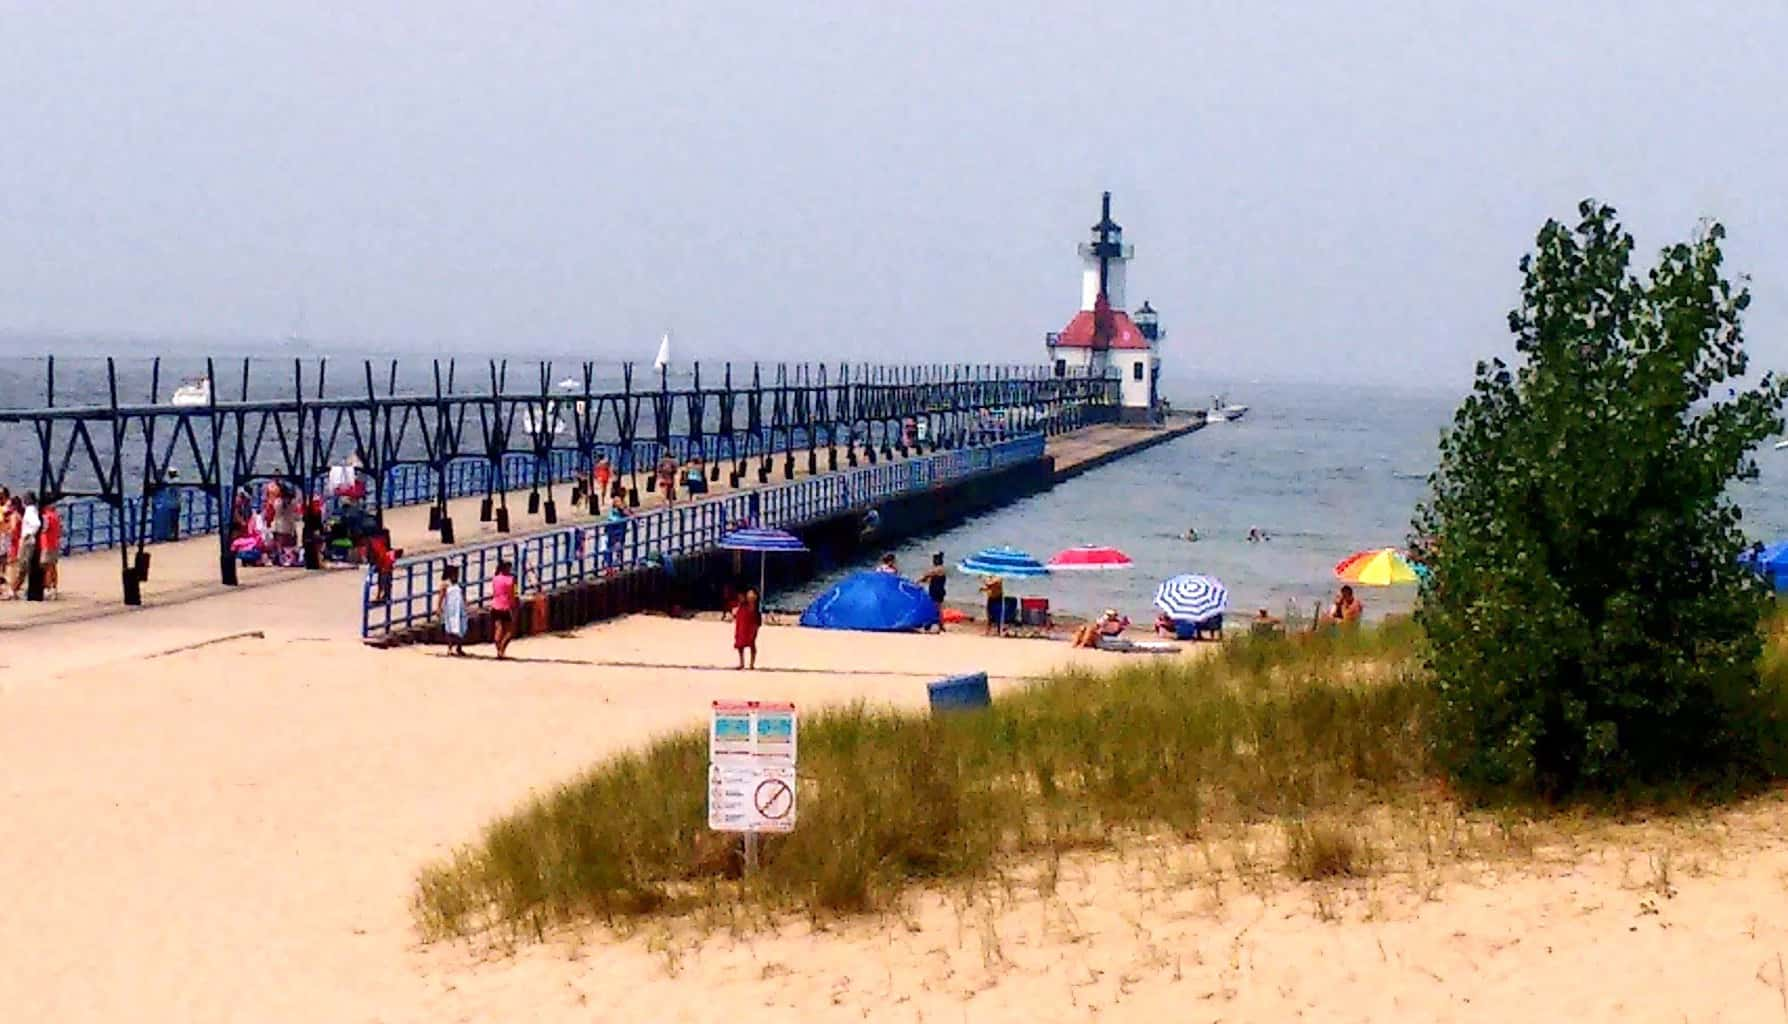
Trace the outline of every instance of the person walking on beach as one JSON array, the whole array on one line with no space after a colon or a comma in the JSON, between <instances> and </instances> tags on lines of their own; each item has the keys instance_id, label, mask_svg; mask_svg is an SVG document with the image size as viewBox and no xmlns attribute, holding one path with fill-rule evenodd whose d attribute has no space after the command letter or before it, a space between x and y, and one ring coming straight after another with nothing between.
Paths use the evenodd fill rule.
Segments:
<instances>
[{"instance_id":1,"label":"person walking on beach","mask_svg":"<svg viewBox=\"0 0 1788 1024\"><path fill-rule=\"evenodd\" d=\"M667 453L660 460L657 470L657 483L667 505L674 505L676 500L677 463L674 457Z\"/></svg>"},{"instance_id":2,"label":"person walking on beach","mask_svg":"<svg viewBox=\"0 0 1788 1024\"><path fill-rule=\"evenodd\" d=\"M519 597L517 583L511 564L507 561L499 561L492 583L491 614L493 629L493 639L498 660L504 659L509 645L514 636Z\"/></svg>"},{"instance_id":3,"label":"person walking on beach","mask_svg":"<svg viewBox=\"0 0 1788 1024\"><path fill-rule=\"evenodd\" d=\"M940 634L945 631L942 619L947 587L947 571L944 566L944 552L933 552L931 564L919 577L919 581L925 584L930 598L939 613L939 620L935 627Z\"/></svg>"},{"instance_id":4,"label":"person walking on beach","mask_svg":"<svg viewBox=\"0 0 1788 1024\"><path fill-rule=\"evenodd\" d=\"M733 611L734 633L734 647L738 657L737 670L743 670L748 667L754 671L757 652L757 638L761 624L761 612L758 605L759 597L757 589L748 586ZM747 652L749 652L749 667L747 663Z\"/></svg>"},{"instance_id":5,"label":"person walking on beach","mask_svg":"<svg viewBox=\"0 0 1788 1024\"><path fill-rule=\"evenodd\" d=\"M986 597L986 635L1003 635L1004 605L1003 579L996 575L987 575L983 580L979 589Z\"/></svg>"},{"instance_id":6,"label":"person walking on beach","mask_svg":"<svg viewBox=\"0 0 1788 1024\"><path fill-rule=\"evenodd\" d=\"M460 583L458 566L448 565L443 568L443 581L437 599L437 610L450 654L464 657L464 641L467 630L467 609L463 587Z\"/></svg>"}]
</instances>

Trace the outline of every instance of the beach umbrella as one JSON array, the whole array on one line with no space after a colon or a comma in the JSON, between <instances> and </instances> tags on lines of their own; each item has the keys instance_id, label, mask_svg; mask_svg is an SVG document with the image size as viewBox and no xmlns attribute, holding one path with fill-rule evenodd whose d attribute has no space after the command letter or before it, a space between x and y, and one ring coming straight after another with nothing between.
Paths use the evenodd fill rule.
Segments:
<instances>
[{"instance_id":1,"label":"beach umbrella","mask_svg":"<svg viewBox=\"0 0 1788 1024\"><path fill-rule=\"evenodd\" d=\"M1194 574L1184 574L1165 580L1157 589L1154 604L1171 618L1190 623L1199 623L1221 614L1227 609L1227 589L1220 581L1210 576Z\"/></svg>"},{"instance_id":2,"label":"beach umbrella","mask_svg":"<svg viewBox=\"0 0 1788 1024\"><path fill-rule=\"evenodd\" d=\"M1419 576L1413 564L1397 549L1387 547L1357 552L1337 563L1334 571L1335 577L1345 582L1376 586L1387 586L1397 584L1418 582Z\"/></svg>"},{"instance_id":3,"label":"beach umbrella","mask_svg":"<svg viewBox=\"0 0 1788 1024\"><path fill-rule=\"evenodd\" d=\"M760 600L767 581L767 556L773 553L800 553L809 550L798 537L781 530L772 528L748 527L729 532L722 537L719 545L722 549L746 552L756 552L760 554Z\"/></svg>"},{"instance_id":4,"label":"beach umbrella","mask_svg":"<svg viewBox=\"0 0 1788 1024\"><path fill-rule=\"evenodd\" d=\"M1046 566L1051 571L1107 571L1133 568L1135 562L1126 554L1115 547L1084 545L1062 550L1052 557Z\"/></svg>"},{"instance_id":5,"label":"beach umbrella","mask_svg":"<svg viewBox=\"0 0 1788 1024\"><path fill-rule=\"evenodd\" d=\"M981 549L958 564L959 570L970 574L1008 578L1033 578L1048 575L1048 568L1027 553L1009 546L998 546Z\"/></svg>"}]
</instances>

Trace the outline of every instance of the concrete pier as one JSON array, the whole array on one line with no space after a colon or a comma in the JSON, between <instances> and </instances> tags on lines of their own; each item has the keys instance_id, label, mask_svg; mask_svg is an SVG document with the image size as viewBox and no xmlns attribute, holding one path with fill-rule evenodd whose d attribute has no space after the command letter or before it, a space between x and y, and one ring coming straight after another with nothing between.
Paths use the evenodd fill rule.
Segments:
<instances>
[{"instance_id":1,"label":"concrete pier","mask_svg":"<svg viewBox=\"0 0 1788 1024\"><path fill-rule=\"evenodd\" d=\"M1167 443L1201 429L1205 423L1201 415L1174 414L1160 427L1144 427L1115 423L1093 425L1050 439L1048 454L1053 459L1056 482L1066 481L1128 455Z\"/></svg>"},{"instance_id":2,"label":"concrete pier","mask_svg":"<svg viewBox=\"0 0 1788 1024\"><path fill-rule=\"evenodd\" d=\"M215 616L219 624L248 630L272 620L314 620L319 630L333 636L356 637L363 570L356 566L339 566L317 571L269 568L243 568L238 587L226 587L216 579L217 539L212 535L150 546L151 569L142 589L145 607L191 606L193 616ZM127 622L145 610L121 607L116 598L119 558L117 551L99 551L62 559L60 600L42 602L0 601L0 634L58 622L116 619ZM1027 475L1025 493L1068 479L1132 453L1185 436L1202 425L1195 417L1175 417L1165 428L1140 428L1111 424L1094 425L1049 439L1045 461L1053 461L1052 476ZM428 527L428 506L388 509L385 519L396 547L411 555L447 549ZM499 539L493 523L479 523L477 496L450 502L460 547ZM510 492L515 537L545 525L539 517L522 515L526 491ZM978 486L975 495L961 506L981 509L1022 495L991 495ZM593 521L586 510L560 504L560 524ZM663 506L663 496L641 487L642 512ZM710 484L714 496L733 493L725 477ZM804 460L798 460L796 479L805 478ZM750 478L741 482L741 491L759 486ZM769 484L785 483L778 472ZM943 525L928 519L926 529Z\"/></svg>"}]
</instances>

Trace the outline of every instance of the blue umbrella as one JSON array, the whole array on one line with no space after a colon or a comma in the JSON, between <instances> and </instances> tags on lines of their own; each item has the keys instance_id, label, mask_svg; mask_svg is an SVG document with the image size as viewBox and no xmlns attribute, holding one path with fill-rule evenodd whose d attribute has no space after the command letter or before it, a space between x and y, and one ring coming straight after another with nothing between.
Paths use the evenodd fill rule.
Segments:
<instances>
[{"instance_id":1,"label":"blue umbrella","mask_svg":"<svg viewBox=\"0 0 1788 1024\"><path fill-rule=\"evenodd\" d=\"M1048 575L1048 568L1029 554L1009 546L998 546L983 549L969 556L958 565L959 571L978 575L1014 578L1032 578Z\"/></svg>"},{"instance_id":2,"label":"blue umbrella","mask_svg":"<svg viewBox=\"0 0 1788 1024\"><path fill-rule=\"evenodd\" d=\"M1159 585L1155 599L1155 605L1174 619L1190 623L1199 623L1224 612L1227 607L1227 590L1221 582L1212 577L1201 575L1187 574L1174 577Z\"/></svg>"},{"instance_id":3,"label":"blue umbrella","mask_svg":"<svg viewBox=\"0 0 1788 1024\"><path fill-rule=\"evenodd\" d=\"M722 537L719 546L726 550L756 552L760 554L760 596L764 593L767 577L767 556L771 553L799 553L809 550L799 538L785 531L772 528L748 527L729 532Z\"/></svg>"}]
</instances>

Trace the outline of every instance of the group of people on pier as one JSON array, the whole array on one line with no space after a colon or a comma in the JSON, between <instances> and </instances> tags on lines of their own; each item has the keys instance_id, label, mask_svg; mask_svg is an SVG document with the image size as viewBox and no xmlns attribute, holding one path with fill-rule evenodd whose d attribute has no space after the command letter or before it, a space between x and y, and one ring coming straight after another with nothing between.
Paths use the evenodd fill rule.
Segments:
<instances>
[{"instance_id":1,"label":"group of people on pier","mask_svg":"<svg viewBox=\"0 0 1788 1024\"><path fill-rule=\"evenodd\" d=\"M59 594L59 561L64 534L61 514L54 501L40 501L34 492L13 495L7 488L0 486L0 600L13 600L28 595L33 571L41 573L43 597L54 600Z\"/></svg>"}]
</instances>

